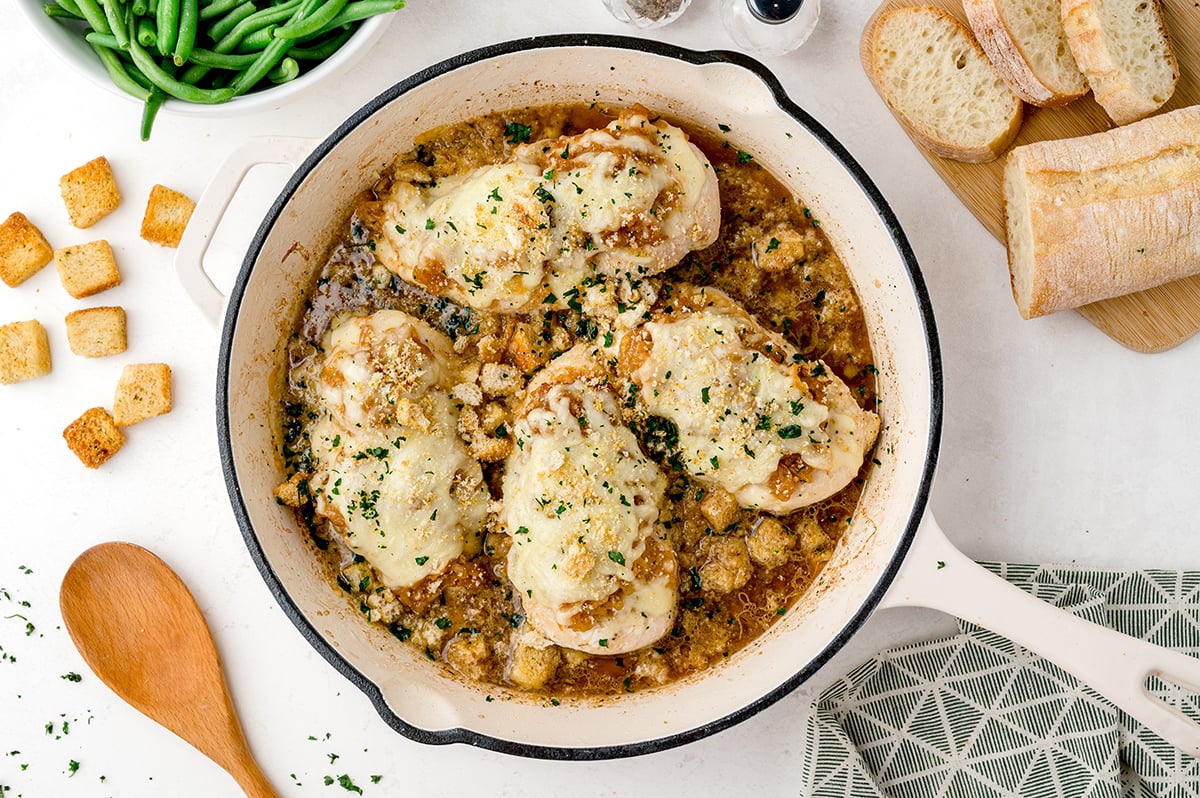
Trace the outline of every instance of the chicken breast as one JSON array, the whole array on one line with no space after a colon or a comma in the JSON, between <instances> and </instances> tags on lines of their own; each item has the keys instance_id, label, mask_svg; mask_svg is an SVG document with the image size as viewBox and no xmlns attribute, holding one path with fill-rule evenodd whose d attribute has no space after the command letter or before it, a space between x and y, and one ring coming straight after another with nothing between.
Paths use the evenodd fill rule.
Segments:
<instances>
[{"instance_id":1,"label":"chicken breast","mask_svg":"<svg viewBox=\"0 0 1200 798\"><path fill-rule=\"evenodd\" d=\"M318 467L310 482L318 515L327 519L347 546L377 569L387 587L400 591L441 572L462 553L468 540L480 537L490 499L479 463L470 456L456 430L458 409L449 392L454 380L450 339L424 322L399 311L383 310L369 316L349 318L326 334L324 361L317 390L323 414L311 427L311 448Z\"/></svg>"},{"instance_id":2,"label":"chicken breast","mask_svg":"<svg viewBox=\"0 0 1200 798\"><path fill-rule=\"evenodd\" d=\"M741 506L783 515L832 495L855 478L879 431L879 416L859 407L848 387L820 361L808 361L782 337L767 330L725 294L715 289L676 285L671 299L638 328L622 335L618 344L618 371L628 382L639 412L648 418L665 419L671 426L653 422L672 451L674 462L703 485L721 487L733 495Z\"/></svg>"},{"instance_id":3,"label":"chicken breast","mask_svg":"<svg viewBox=\"0 0 1200 798\"><path fill-rule=\"evenodd\" d=\"M627 113L604 128L515 147L509 161L431 182L396 180L372 223L380 235L374 254L390 270L431 293L476 309L500 312L523 312L546 306L561 308L596 275L632 281L673 267L690 251L711 245L719 232L720 208L716 177L710 163L679 128L639 113Z\"/></svg>"},{"instance_id":4,"label":"chicken breast","mask_svg":"<svg viewBox=\"0 0 1200 798\"><path fill-rule=\"evenodd\" d=\"M550 364L531 382L513 429L517 444L506 464L500 521L513 540L507 556L507 575L519 593L528 623L556 644L595 654L618 654L653 644L673 626L676 604L677 560L657 519L667 480L658 467L644 456L634 435L620 420L620 403L602 366L596 361L592 345L580 344Z\"/></svg>"}]
</instances>

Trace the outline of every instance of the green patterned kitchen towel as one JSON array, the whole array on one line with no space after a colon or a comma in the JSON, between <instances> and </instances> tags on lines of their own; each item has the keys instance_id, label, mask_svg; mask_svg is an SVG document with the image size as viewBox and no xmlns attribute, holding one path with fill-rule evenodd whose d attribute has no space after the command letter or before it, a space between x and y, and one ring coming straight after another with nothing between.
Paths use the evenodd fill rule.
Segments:
<instances>
[{"instance_id":1,"label":"green patterned kitchen towel","mask_svg":"<svg viewBox=\"0 0 1200 798\"><path fill-rule=\"evenodd\" d=\"M1177 751L1055 665L999 636L961 621L959 635L884 651L824 690L807 724L804 766L805 795L815 798L1019 798L1194 798L1200 795L1200 760ZM985 564L989 569L1037 597L1086 618L1149 641L1200 656L1200 572L1140 571L1136 572L1090 571L1067 567ZM1151 689L1200 723L1199 698L1164 682L1151 683Z\"/></svg>"}]
</instances>

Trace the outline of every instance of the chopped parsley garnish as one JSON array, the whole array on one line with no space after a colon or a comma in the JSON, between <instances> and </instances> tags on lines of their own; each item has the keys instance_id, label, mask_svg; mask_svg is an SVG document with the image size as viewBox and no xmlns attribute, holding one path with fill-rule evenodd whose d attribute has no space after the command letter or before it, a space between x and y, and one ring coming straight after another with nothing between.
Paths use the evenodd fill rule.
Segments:
<instances>
[{"instance_id":1,"label":"chopped parsley garnish","mask_svg":"<svg viewBox=\"0 0 1200 798\"><path fill-rule=\"evenodd\" d=\"M802 437L804 433L803 428L799 425L788 425L779 429L778 432L779 437L785 439L793 439Z\"/></svg>"},{"instance_id":2,"label":"chopped parsley garnish","mask_svg":"<svg viewBox=\"0 0 1200 798\"><path fill-rule=\"evenodd\" d=\"M624 555L619 551L610 551L607 553L609 559L620 566L625 566L626 562Z\"/></svg>"},{"instance_id":3,"label":"chopped parsley garnish","mask_svg":"<svg viewBox=\"0 0 1200 798\"><path fill-rule=\"evenodd\" d=\"M555 198L544 186L539 184L534 190L534 197L543 203L554 202Z\"/></svg>"},{"instance_id":4,"label":"chopped parsley garnish","mask_svg":"<svg viewBox=\"0 0 1200 798\"><path fill-rule=\"evenodd\" d=\"M753 156L747 152L739 150L737 154L737 162L740 164L744 164L748 163L753 160Z\"/></svg>"},{"instance_id":5,"label":"chopped parsley garnish","mask_svg":"<svg viewBox=\"0 0 1200 798\"><path fill-rule=\"evenodd\" d=\"M765 251L768 253L771 252L779 247L780 243L778 239L773 236L768 243Z\"/></svg>"},{"instance_id":6,"label":"chopped parsley garnish","mask_svg":"<svg viewBox=\"0 0 1200 798\"><path fill-rule=\"evenodd\" d=\"M511 144L526 143L530 141L532 130L530 126L514 122L509 122L505 124L504 133L506 140Z\"/></svg>"},{"instance_id":7,"label":"chopped parsley garnish","mask_svg":"<svg viewBox=\"0 0 1200 798\"><path fill-rule=\"evenodd\" d=\"M422 566L428 562L429 557L425 555L415 557L415 562L418 566Z\"/></svg>"},{"instance_id":8,"label":"chopped parsley garnish","mask_svg":"<svg viewBox=\"0 0 1200 798\"><path fill-rule=\"evenodd\" d=\"M498 202L503 201L503 197L499 193L498 187L493 187L487 198Z\"/></svg>"},{"instance_id":9,"label":"chopped parsley garnish","mask_svg":"<svg viewBox=\"0 0 1200 798\"><path fill-rule=\"evenodd\" d=\"M434 622L436 627L440 629L447 629L451 625L451 621L447 617L443 616L444 617L439 618Z\"/></svg>"},{"instance_id":10,"label":"chopped parsley garnish","mask_svg":"<svg viewBox=\"0 0 1200 798\"><path fill-rule=\"evenodd\" d=\"M431 230L435 229L435 221L431 218L427 218L425 224L425 230Z\"/></svg>"}]
</instances>

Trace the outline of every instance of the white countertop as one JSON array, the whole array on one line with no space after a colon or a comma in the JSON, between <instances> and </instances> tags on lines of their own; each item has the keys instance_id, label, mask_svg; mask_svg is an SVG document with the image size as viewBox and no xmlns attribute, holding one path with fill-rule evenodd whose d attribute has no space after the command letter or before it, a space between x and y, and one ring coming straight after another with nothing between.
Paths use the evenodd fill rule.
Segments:
<instances>
[{"instance_id":1,"label":"white countertop","mask_svg":"<svg viewBox=\"0 0 1200 798\"><path fill-rule=\"evenodd\" d=\"M213 629L251 745L278 789L288 795L343 793L322 779L347 774L369 795L460 795L482 790L494 796L797 794L805 714L816 691L882 647L950 628L945 617L918 610L882 611L807 685L757 716L701 742L632 760L574 764L525 760L463 746L425 747L392 732L362 695L311 648L279 609L251 562L229 506L216 446L214 387L219 334L187 300L176 279L170 251L141 242L137 232L147 192L156 181L198 197L218 163L249 135L286 134L322 137L373 95L415 71L466 49L533 34L587 31L644 35L699 49L733 47L719 23L716 0L698 0L678 22L645 35L612 19L597 0L410 0L372 52L344 76L275 112L216 119L162 114L148 144L137 137L140 108L79 78L40 42L11 3L0 3L0 219L20 209L39 225L54 247L105 237L113 243L125 282L92 300L74 301L63 291L52 266L15 290L0 285L0 323L37 318L48 328L55 366L50 376L0 389L0 484L6 486L0 541L0 783L2 796L210 796L239 794L228 776L188 746L117 699L84 665L61 625L57 597L61 576L74 557L93 543L123 538L153 549L190 585ZM1200 427L1200 340L1154 356L1128 352L1073 312L1030 322L1020 320L1009 292L1003 249L958 202L908 141L871 88L858 63L858 40L875 0L827 1L817 31L801 51L767 61L794 99L843 142L882 189L912 243L932 295L945 365L945 427L931 507L952 540L975 559L1077 563L1099 567L1200 568L1200 544L1194 541L1196 453ZM99 470L86 470L62 442L62 429L88 407L111 404L113 388L124 363L166 361L173 368L175 407L170 414L130 428L124 449ZM88 231L70 227L56 186L60 175L102 153L112 164L126 199L116 212ZM62 318L73 309L98 304L121 304L129 313L129 350L92 361L69 353ZM258 216L286 173L266 168L251 179L240 229L224 229L211 257L229 283Z\"/></svg>"}]
</instances>

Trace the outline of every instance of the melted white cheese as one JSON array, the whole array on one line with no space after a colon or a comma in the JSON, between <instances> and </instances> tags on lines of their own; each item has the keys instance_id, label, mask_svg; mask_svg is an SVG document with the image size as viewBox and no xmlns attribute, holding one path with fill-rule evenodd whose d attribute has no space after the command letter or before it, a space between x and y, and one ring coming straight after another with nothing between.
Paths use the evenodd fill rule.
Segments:
<instances>
[{"instance_id":1,"label":"melted white cheese","mask_svg":"<svg viewBox=\"0 0 1200 798\"><path fill-rule=\"evenodd\" d=\"M316 512L329 520L347 546L374 566L390 589L406 588L441 571L462 552L468 535L477 535L485 520L489 497L478 461L471 457L456 430L457 409L446 385L453 381L449 359L450 341L426 324L398 311L381 311L369 317L348 319L327 337L328 352L317 391L325 414L310 427L311 447L318 466L310 482L316 501Z\"/></svg>"},{"instance_id":2,"label":"melted white cheese","mask_svg":"<svg viewBox=\"0 0 1200 798\"><path fill-rule=\"evenodd\" d=\"M648 414L669 419L678 429L678 462L702 484L718 486L732 493L741 505L783 514L830 496L855 477L878 430L878 417L858 407L846 385L819 365L825 402L818 401L797 374L796 350L777 336L770 336L782 363L746 345L744 336L769 335L756 321L720 293L708 288L707 294L721 299L710 307L642 325L652 343L649 355L631 375L640 407ZM783 458L795 454L804 461L806 480L784 497L774 495L770 483Z\"/></svg>"},{"instance_id":3,"label":"melted white cheese","mask_svg":"<svg viewBox=\"0 0 1200 798\"><path fill-rule=\"evenodd\" d=\"M680 129L633 115L623 117L605 128L516 148L510 161L439 180L431 186L398 181L388 199L376 254L383 264L407 280L471 308L501 312L526 311L544 305L566 307L571 292L595 274L646 276L674 266L688 251L710 245L719 231L719 202L716 179L709 162Z\"/></svg>"},{"instance_id":4,"label":"melted white cheese","mask_svg":"<svg viewBox=\"0 0 1200 798\"><path fill-rule=\"evenodd\" d=\"M648 537L663 537L656 520L667 482L655 464L644 457L633 434L620 421L618 401L607 386L599 385L587 345L581 345L552 363L530 387L549 384L544 400L525 412L514 424L517 445L507 462L503 485L504 503L500 519L513 541L507 559L508 577L519 592L529 621L543 634L560 645L596 653L616 654L648 645L666 633L673 621L676 597L674 556L668 551L664 566L647 579L638 578L634 566L649 546ZM595 605L610 602L591 625L576 620L585 602ZM621 600L609 600L617 593L625 594Z\"/></svg>"}]
</instances>

